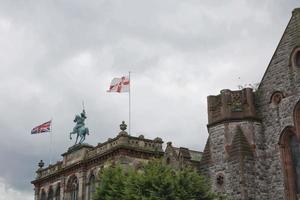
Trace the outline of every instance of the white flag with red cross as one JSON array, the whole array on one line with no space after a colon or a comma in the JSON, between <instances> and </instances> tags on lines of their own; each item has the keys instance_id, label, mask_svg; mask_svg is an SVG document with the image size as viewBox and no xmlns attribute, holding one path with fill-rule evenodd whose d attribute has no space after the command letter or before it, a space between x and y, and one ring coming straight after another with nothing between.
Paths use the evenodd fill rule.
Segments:
<instances>
[{"instance_id":1,"label":"white flag with red cross","mask_svg":"<svg viewBox=\"0 0 300 200\"><path fill-rule=\"evenodd\" d=\"M120 78L113 78L113 80L112 80L108 91L106 92L116 92L120 93L125 92L130 92L130 80L129 76L124 76Z\"/></svg>"}]
</instances>

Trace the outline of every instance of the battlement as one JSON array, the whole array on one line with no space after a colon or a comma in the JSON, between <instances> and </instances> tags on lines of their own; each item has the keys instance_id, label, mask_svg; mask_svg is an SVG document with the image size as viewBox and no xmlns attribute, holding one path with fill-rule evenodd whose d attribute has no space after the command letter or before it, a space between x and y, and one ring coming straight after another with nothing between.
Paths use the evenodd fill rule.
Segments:
<instances>
[{"instance_id":1,"label":"battlement","mask_svg":"<svg viewBox=\"0 0 300 200\"><path fill-rule=\"evenodd\" d=\"M209 126L226 121L233 121L247 119L253 119L258 120L254 103L254 91L250 88L245 88L241 90L233 91L226 89L221 91L219 95L215 96L207 96L208 108L208 126Z\"/></svg>"}]
</instances>

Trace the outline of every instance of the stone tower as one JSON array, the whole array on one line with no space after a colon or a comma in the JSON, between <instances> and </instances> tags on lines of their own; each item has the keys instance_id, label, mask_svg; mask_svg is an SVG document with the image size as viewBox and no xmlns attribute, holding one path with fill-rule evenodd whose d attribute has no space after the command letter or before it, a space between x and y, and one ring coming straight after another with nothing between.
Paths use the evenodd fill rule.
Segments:
<instances>
[{"instance_id":1,"label":"stone tower","mask_svg":"<svg viewBox=\"0 0 300 200\"><path fill-rule=\"evenodd\" d=\"M236 199L248 200L252 199L267 200L271 199L282 200L300 200L300 98L300 7L292 11L292 16L276 49L259 86L255 93L249 87L238 91L222 90L218 96L208 96L208 129L209 135L200 166L202 173L206 174L211 180L212 188L216 191L224 192Z\"/></svg>"},{"instance_id":2,"label":"stone tower","mask_svg":"<svg viewBox=\"0 0 300 200\"><path fill-rule=\"evenodd\" d=\"M256 148L262 145L258 143L263 140L257 140L255 139L261 135L261 121L257 116L254 101L254 93L251 88L246 88L238 91L222 90L220 94L216 96L208 96L208 126L209 137L203 154L201 166L202 171L210 177L214 190L221 192L226 192L238 199L254 199L255 181L256 171L254 170L255 166Z\"/></svg>"}]
</instances>

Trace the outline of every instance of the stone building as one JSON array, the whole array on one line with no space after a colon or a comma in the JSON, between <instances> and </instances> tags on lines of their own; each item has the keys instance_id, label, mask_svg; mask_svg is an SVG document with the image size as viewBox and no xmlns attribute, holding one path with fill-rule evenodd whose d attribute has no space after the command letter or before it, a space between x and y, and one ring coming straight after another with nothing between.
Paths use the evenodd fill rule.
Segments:
<instances>
[{"instance_id":1,"label":"stone building","mask_svg":"<svg viewBox=\"0 0 300 200\"><path fill-rule=\"evenodd\" d=\"M117 137L110 139L103 143L99 143L96 147L86 144L76 145L69 148L68 151L62 154L63 160L56 163L45 168L42 160L39 164L39 168L37 171L37 177L33 182L35 189L35 200L91 200L97 184L99 171L104 168L118 164L125 167L130 166L138 169L142 163L152 158L161 158L164 154L162 147L163 142L161 138L156 138L153 140L147 139L142 135L136 137L128 135L123 125L125 125L124 122L120 126L122 130Z\"/></svg>"},{"instance_id":2,"label":"stone building","mask_svg":"<svg viewBox=\"0 0 300 200\"><path fill-rule=\"evenodd\" d=\"M300 199L300 148L299 144L300 138L300 20L300 7L292 11L292 16L269 64L257 90L246 88L238 91L222 90L219 95L208 97L208 129L209 135L200 164L201 171L210 178L212 186L215 191L225 192L235 199L280 200L293 200Z\"/></svg>"},{"instance_id":3,"label":"stone building","mask_svg":"<svg viewBox=\"0 0 300 200\"><path fill-rule=\"evenodd\" d=\"M197 169L199 168L200 162L202 156L202 152L191 150L187 148L183 147L174 147L171 142L168 142L164 154L164 159L165 163L177 169L181 169L188 166L191 166Z\"/></svg>"},{"instance_id":4,"label":"stone building","mask_svg":"<svg viewBox=\"0 0 300 200\"><path fill-rule=\"evenodd\" d=\"M183 147L178 148L173 147L169 141L164 153L162 146L163 140L157 137L153 140L147 139L142 135L138 137L130 136L126 131L126 125L123 121L120 126L121 132L113 139L109 138L105 143L99 143L96 147L86 144L75 145L69 148L68 151L62 154L63 160L44 168L43 160L39 164L39 168L36 172L37 174L36 178L33 182L35 189L35 200L91 200L95 192L96 186L100 182L98 175L102 169L113 166L117 164L125 168L130 167L138 169L147 161L154 158L162 158L169 164L178 169L188 165L199 169L199 165L202 153L197 151L190 150Z\"/></svg>"}]
</instances>

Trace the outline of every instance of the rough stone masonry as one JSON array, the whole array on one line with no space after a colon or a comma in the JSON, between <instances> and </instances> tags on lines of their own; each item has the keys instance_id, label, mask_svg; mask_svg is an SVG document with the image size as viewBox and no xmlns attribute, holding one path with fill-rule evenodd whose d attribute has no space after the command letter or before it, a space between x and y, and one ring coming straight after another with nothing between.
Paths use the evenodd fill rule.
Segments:
<instances>
[{"instance_id":1,"label":"rough stone masonry","mask_svg":"<svg viewBox=\"0 0 300 200\"><path fill-rule=\"evenodd\" d=\"M235 199L280 200L293 200L300 199L300 148L299 144L300 138L300 57L300 8L296 8L292 13L292 16L269 64L258 89L254 91L250 88L246 88L236 91L222 90L219 95L208 97L208 126L209 137L206 144L200 166L201 171L211 180L212 187L215 191L224 192Z\"/></svg>"}]
</instances>

